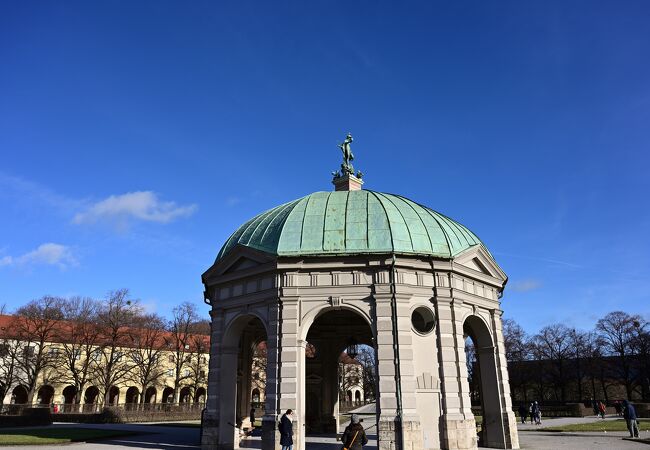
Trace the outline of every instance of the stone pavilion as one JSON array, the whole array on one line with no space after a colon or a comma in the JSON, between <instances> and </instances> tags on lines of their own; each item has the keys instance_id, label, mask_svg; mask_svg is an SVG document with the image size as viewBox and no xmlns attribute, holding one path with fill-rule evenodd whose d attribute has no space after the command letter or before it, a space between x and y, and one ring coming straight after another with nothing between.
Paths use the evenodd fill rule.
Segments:
<instances>
[{"instance_id":1,"label":"stone pavilion","mask_svg":"<svg viewBox=\"0 0 650 450\"><path fill-rule=\"evenodd\" d=\"M202 445L204 449L231 449L239 447L239 425L248 415L251 403L251 362L253 347L265 340L267 351L265 402L262 420L262 449L280 450L277 421L287 408L294 410L294 450L309 448L304 437L310 433L335 433L339 424L337 362L341 352L351 345L364 344L375 349L377 382L376 412L378 449L382 450L474 449L478 446L519 449L515 417L512 411L502 329L500 301L507 278L479 237L463 225L406 197L362 189L362 173L352 170L351 136L340 146L345 158L340 171L334 173L334 191L316 192L265 211L242 225L226 241L212 266L202 275L206 302L211 305L212 334L207 406L203 421ZM471 407L464 342L471 337L477 353L483 426L478 433Z\"/></svg>"}]
</instances>

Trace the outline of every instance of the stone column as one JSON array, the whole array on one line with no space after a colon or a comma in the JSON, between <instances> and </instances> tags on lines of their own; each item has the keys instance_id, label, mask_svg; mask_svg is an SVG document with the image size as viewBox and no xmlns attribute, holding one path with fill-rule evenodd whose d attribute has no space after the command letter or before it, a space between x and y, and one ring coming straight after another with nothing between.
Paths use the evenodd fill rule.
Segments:
<instances>
[{"instance_id":1,"label":"stone column","mask_svg":"<svg viewBox=\"0 0 650 450\"><path fill-rule=\"evenodd\" d=\"M279 340L274 336L273 342L269 339L268 357L267 364L267 395L266 400L267 410L263 420L263 450L270 450L272 441L276 450L280 448L279 443L279 435L276 431L279 418L288 409L294 410L293 430L294 450L303 450L302 444L304 440L304 342L299 341L298 337L299 297L282 296L279 300L279 309L276 315L275 323L271 320L270 329L279 329ZM277 367L277 373L272 369Z\"/></svg>"},{"instance_id":2,"label":"stone column","mask_svg":"<svg viewBox=\"0 0 650 450\"><path fill-rule=\"evenodd\" d=\"M436 288L435 306L437 321L437 336L441 394L441 448L446 449L477 449L476 426L471 407L465 352L465 344L462 321L458 309L458 302L451 298L451 290L443 286ZM436 275L442 282L446 281L445 277Z\"/></svg>"},{"instance_id":3,"label":"stone column","mask_svg":"<svg viewBox=\"0 0 650 450\"><path fill-rule=\"evenodd\" d=\"M219 429L220 399L219 390L221 375L220 347L222 339L224 316L222 310L213 309L210 313L212 318L212 322L210 352L212 356L209 361L208 384L206 403L206 410L203 417L202 446L203 449L214 449L218 442Z\"/></svg>"},{"instance_id":4,"label":"stone column","mask_svg":"<svg viewBox=\"0 0 650 450\"><path fill-rule=\"evenodd\" d=\"M262 418L262 450L276 450L280 449L279 436L277 425L279 411L277 407L279 396L279 369L280 359L278 353L279 348L278 343L279 311L279 305L274 305L273 310L269 315L267 343L267 357L266 380L264 399L264 414Z\"/></svg>"},{"instance_id":5,"label":"stone column","mask_svg":"<svg viewBox=\"0 0 650 450\"><path fill-rule=\"evenodd\" d=\"M495 343L495 348L494 352L499 391L504 436L503 440L504 448L514 449L518 449L519 445L517 427L517 420L512 408L509 379L507 368L507 363L501 317L503 313L502 310L490 309L491 322Z\"/></svg>"},{"instance_id":6,"label":"stone column","mask_svg":"<svg viewBox=\"0 0 650 450\"><path fill-rule=\"evenodd\" d=\"M393 323L392 299L394 295L389 292L375 293L376 310L377 344L377 367L379 382L378 450L421 450L423 446L423 438L420 421L416 407L416 384L414 371L412 341L410 318L410 294L395 294L395 306L397 310L397 323ZM401 418L399 414L399 395L401 399Z\"/></svg>"}]
</instances>

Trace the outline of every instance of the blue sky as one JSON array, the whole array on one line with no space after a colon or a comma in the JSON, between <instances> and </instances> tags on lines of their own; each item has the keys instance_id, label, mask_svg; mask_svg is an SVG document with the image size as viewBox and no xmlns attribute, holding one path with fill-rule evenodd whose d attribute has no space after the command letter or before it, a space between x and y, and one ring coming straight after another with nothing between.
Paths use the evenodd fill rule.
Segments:
<instances>
[{"instance_id":1,"label":"blue sky","mask_svg":"<svg viewBox=\"0 0 650 450\"><path fill-rule=\"evenodd\" d=\"M126 287L150 309L166 315L176 303L187 300L202 304L201 273L208 268L230 232L256 213L317 190L330 190L330 172L339 166L340 152L336 146L349 130L354 136L355 166L364 171L367 188L404 195L457 219L479 235L511 278L501 306L531 333L554 320L585 329L610 310L621 309L650 316L650 179L648 175L650 132L650 3L645 1L451 2L393 3L383 2L80 2L3 2L0 10L0 301L13 308L44 294L103 296L108 290Z\"/></svg>"}]
</instances>

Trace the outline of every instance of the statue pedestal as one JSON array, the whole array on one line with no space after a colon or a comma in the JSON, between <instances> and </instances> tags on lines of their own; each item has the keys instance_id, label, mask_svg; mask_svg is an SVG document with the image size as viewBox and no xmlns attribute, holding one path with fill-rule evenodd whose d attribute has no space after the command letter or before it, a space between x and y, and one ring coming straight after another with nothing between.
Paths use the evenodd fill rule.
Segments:
<instances>
[{"instance_id":1,"label":"statue pedestal","mask_svg":"<svg viewBox=\"0 0 650 450\"><path fill-rule=\"evenodd\" d=\"M362 188L363 181L353 175L349 174L346 174L339 177L334 178L332 181L335 187L335 191L350 191L361 190Z\"/></svg>"}]
</instances>

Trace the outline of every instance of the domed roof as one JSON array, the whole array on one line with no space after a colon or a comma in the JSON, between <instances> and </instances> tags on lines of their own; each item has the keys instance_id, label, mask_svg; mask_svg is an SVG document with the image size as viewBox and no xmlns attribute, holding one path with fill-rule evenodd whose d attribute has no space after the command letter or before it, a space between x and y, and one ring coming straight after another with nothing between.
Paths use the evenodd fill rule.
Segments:
<instances>
[{"instance_id":1,"label":"domed roof","mask_svg":"<svg viewBox=\"0 0 650 450\"><path fill-rule=\"evenodd\" d=\"M423 255L449 259L471 247L482 244L478 237L464 226L441 214L401 196L365 190L350 191L316 192L276 207L256 216L241 226L226 242L217 256L217 261L238 244L279 256L377 254L389 253Z\"/></svg>"}]
</instances>

